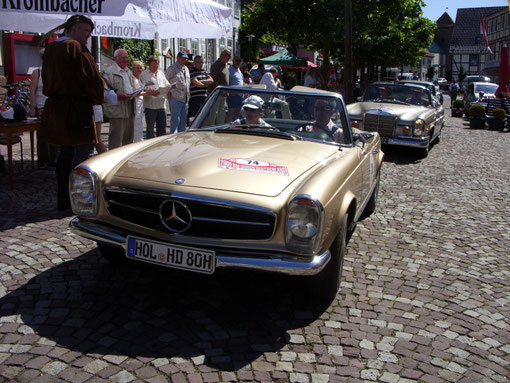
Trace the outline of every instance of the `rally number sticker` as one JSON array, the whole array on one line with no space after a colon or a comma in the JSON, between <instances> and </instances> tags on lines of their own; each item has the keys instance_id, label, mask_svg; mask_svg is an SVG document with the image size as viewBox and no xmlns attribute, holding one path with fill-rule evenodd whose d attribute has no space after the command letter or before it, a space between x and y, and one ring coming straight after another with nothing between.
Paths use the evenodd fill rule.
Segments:
<instances>
[{"instance_id":1,"label":"rally number sticker","mask_svg":"<svg viewBox=\"0 0 510 383\"><path fill-rule=\"evenodd\" d=\"M278 165L268 162L260 160L253 159L237 158L220 158L218 164L219 168L231 170L239 170L257 172L270 173L280 175L288 176L289 174L287 167Z\"/></svg>"}]
</instances>

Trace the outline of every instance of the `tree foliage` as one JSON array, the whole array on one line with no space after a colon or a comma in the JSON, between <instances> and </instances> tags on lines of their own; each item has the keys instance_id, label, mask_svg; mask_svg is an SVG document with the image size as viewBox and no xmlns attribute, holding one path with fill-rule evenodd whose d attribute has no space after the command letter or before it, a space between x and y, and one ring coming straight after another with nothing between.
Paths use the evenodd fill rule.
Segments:
<instances>
[{"instance_id":1,"label":"tree foliage","mask_svg":"<svg viewBox=\"0 0 510 383\"><path fill-rule=\"evenodd\" d=\"M128 52L129 60L129 66L135 60L139 60L146 63L148 58L152 54L152 41L150 40L131 39L123 38L112 38L113 44L115 50L120 48L124 49Z\"/></svg>"},{"instance_id":2,"label":"tree foliage","mask_svg":"<svg viewBox=\"0 0 510 383\"><path fill-rule=\"evenodd\" d=\"M378 66L384 68L405 65L414 65L424 53L424 48L430 45L433 37L434 23L422 15L423 0L365 0L363 1L353 1L353 18L352 22L353 38L353 61L356 68L370 68ZM326 64L332 58L344 62L344 0L259 0L247 7L243 13L242 33L254 35L259 40L283 43L289 45L303 45L310 50L315 50L321 53Z\"/></svg>"}]
</instances>

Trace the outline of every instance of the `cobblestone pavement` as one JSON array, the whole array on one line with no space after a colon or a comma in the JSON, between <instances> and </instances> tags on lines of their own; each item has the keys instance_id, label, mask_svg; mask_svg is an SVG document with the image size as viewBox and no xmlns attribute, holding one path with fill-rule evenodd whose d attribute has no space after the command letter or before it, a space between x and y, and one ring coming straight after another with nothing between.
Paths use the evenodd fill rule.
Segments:
<instances>
[{"instance_id":1,"label":"cobblestone pavement","mask_svg":"<svg viewBox=\"0 0 510 383\"><path fill-rule=\"evenodd\" d=\"M72 235L68 228L69 217L56 212L55 178L52 170L15 170L15 191L8 191L7 177L0 177L0 382L215 382L219 381L328 382L508 382L510 378L510 174L510 133L468 129L465 121L448 117L442 139L422 161L407 151L387 150L377 212L359 225L348 246L341 291L330 307L310 307L299 304L294 281L287 277L219 272L212 277L159 269L148 265L114 267L97 254L93 242Z\"/></svg>"}]
</instances>

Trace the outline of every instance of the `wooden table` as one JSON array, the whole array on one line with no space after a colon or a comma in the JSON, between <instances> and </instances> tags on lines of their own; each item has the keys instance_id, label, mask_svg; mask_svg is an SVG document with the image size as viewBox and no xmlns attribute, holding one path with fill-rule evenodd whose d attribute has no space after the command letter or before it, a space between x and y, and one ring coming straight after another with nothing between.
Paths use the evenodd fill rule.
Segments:
<instances>
[{"instance_id":1,"label":"wooden table","mask_svg":"<svg viewBox=\"0 0 510 383\"><path fill-rule=\"evenodd\" d=\"M32 165L32 169L35 169L34 156L34 133L40 126L40 120L25 120L17 122L10 122L0 121L0 133L5 133L6 137L8 156L8 173L10 190L13 190L14 186L13 166L12 153L12 146L13 142L12 137L15 133L30 132L31 154Z\"/></svg>"}]
</instances>

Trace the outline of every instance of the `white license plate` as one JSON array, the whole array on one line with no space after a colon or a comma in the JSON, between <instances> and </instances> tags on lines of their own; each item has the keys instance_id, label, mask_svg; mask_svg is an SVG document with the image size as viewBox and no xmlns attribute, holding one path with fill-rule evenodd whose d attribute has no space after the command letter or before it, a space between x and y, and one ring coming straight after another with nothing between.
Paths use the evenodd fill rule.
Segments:
<instances>
[{"instance_id":1,"label":"white license plate","mask_svg":"<svg viewBox=\"0 0 510 383\"><path fill-rule=\"evenodd\" d=\"M182 246L153 241L132 237L128 237L128 243L126 255L129 258L157 264L168 267L203 273L210 274L214 273L215 269L215 254L213 251Z\"/></svg>"}]
</instances>

